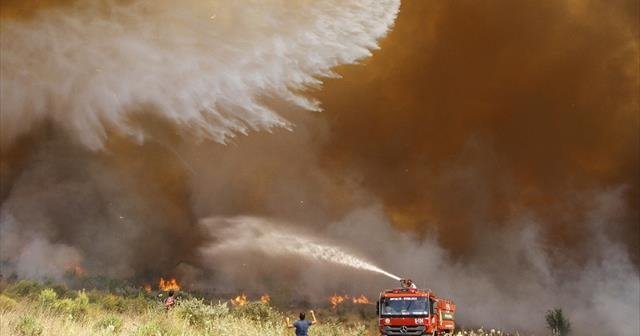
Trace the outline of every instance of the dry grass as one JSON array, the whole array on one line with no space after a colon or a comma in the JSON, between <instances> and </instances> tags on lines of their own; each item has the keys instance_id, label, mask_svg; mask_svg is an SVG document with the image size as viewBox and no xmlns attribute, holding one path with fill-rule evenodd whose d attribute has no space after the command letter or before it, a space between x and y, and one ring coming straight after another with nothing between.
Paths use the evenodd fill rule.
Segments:
<instances>
[{"instance_id":1,"label":"dry grass","mask_svg":"<svg viewBox=\"0 0 640 336\"><path fill-rule=\"evenodd\" d=\"M117 335L138 336L202 336L206 335L227 336L290 336L295 333L285 325L285 315L273 307L255 301L241 307L232 307L226 303L213 303L191 297L187 294L172 311L165 311L157 299L142 292L132 292L121 295L94 290L87 292L70 291L62 287L47 288L39 284L28 281L21 281L5 288L0 296L0 336L113 336ZM319 312L321 323L311 328L310 336L378 336L376 325L376 318L364 310L348 312L343 310ZM469 330L455 332L455 336L518 335L498 331Z\"/></svg>"},{"instance_id":2,"label":"dry grass","mask_svg":"<svg viewBox=\"0 0 640 336\"><path fill-rule=\"evenodd\" d=\"M225 336L278 336L293 335L292 330L286 328L283 315L274 309L259 303L252 303L251 308L233 309L214 311L222 306L217 304L212 305L202 302L194 309L193 305L188 308L178 307L166 313L161 307L152 304L142 311L125 308L125 312L108 311L98 302L90 302L82 314L72 314L67 310L58 308L55 304L65 299L56 298L54 302L45 303L33 298L17 298L16 302L0 309L0 336L22 335L27 336L84 336L91 335L176 336L218 335ZM312 328L311 336L367 336L365 326L347 327L338 323L327 322ZM193 300L187 300L182 303L188 305Z\"/></svg>"}]
</instances>

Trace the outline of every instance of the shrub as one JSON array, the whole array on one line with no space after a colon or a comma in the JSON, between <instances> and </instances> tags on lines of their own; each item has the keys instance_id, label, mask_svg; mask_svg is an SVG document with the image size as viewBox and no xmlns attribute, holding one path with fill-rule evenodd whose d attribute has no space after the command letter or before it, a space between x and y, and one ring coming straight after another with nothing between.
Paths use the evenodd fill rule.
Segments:
<instances>
[{"instance_id":1,"label":"shrub","mask_svg":"<svg viewBox=\"0 0 640 336\"><path fill-rule=\"evenodd\" d=\"M124 300L125 304L126 311L128 311L132 313L139 314L143 313L150 308L152 301L147 300L143 295L139 295L138 297Z\"/></svg>"},{"instance_id":2,"label":"shrub","mask_svg":"<svg viewBox=\"0 0 640 336\"><path fill-rule=\"evenodd\" d=\"M39 300L41 305L47 307L53 307L56 302L58 298L58 294L52 289L50 288L46 288L42 290L41 291L39 295Z\"/></svg>"},{"instance_id":3,"label":"shrub","mask_svg":"<svg viewBox=\"0 0 640 336\"><path fill-rule=\"evenodd\" d=\"M113 333L118 333L121 331L123 323L122 319L120 317L113 315L108 315L97 321L94 326L94 329L98 331L105 331Z\"/></svg>"},{"instance_id":4,"label":"shrub","mask_svg":"<svg viewBox=\"0 0 640 336\"><path fill-rule=\"evenodd\" d=\"M16 283L8 287L4 292L9 296L14 297L36 297L39 293L42 288L41 285L34 281L28 280L21 280Z\"/></svg>"},{"instance_id":5,"label":"shrub","mask_svg":"<svg viewBox=\"0 0 640 336\"><path fill-rule=\"evenodd\" d=\"M61 300L56 301L53 307L55 310L61 313L69 313L72 309L74 302L72 299L66 298Z\"/></svg>"},{"instance_id":6,"label":"shrub","mask_svg":"<svg viewBox=\"0 0 640 336\"><path fill-rule=\"evenodd\" d=\"M89 302L89 298L85 291L83 289L82 291L78 291L78 295L75 299L76 302L81 305L88 306Z\"/></svg>"},{"instance_id":7,"label":"shrub","mask_svg":"<svg viewBox=\"0 0 640 336\"><path fill-rule=\"evenodd\" d=\"M176 314L181 318L188 322L188 324L199 328L203 328L211 324L214 319L219 318L228 314L229 309L226 303L215 305L214 306L206 304L203 300L194 298L181 301L179 305L175 309Z\"/></svg>"},{"instance_id":8,"label":"shrub","mask_svg":"<svg viewBox=\"0 0 640 336\"><path fill-rule=\"evenodd\" d=\"M54 290L57 293L58 297L66 297L69 293L69 291L65 285L61 285L57 283L50 280L49 281L45 281L42 285L42 287L50 288Z\"/></svg>"},{"instance_id":9,"label":"shrub","mask_svg":"<svg viewBox=\"0 0 640 336\"><path fill-rule=\"evenodd\" d=\"M101 297L98 302L105 310L118 312L121 313L126 310L126 303L124 298L112 294L108 294Z\"/></svg>"},{"instance_id":10,"label":"shrub","mask_svg":"<svg viewBox=\"0 0 640 336\"><path fill-rule=\"evenodd\" d=\"M155 320L146 323L138 327L135 331L133 335L136 336L175 336L180 335L178 331L165 323L163 323L160 321Z\"/></svg>"},{"instance_id":11,"label":"shrub","mask_svg":"<svg viewBox=\"0 0 640 336\"><path fill-rule=\"evenodd\" d=\"M0 311L4 311L13 310L17 306L17 302L13 299L3 294L0 294Z\"/></svg>"},{"instance_id":12,"label":"shrub","mask_svg":"<svg viewBox=\"0 0 640 336\"><path fill-rule=\"evenodd\" d=\"M66 298L61 300L56 301L53 308L59 312L70 315L72 319L77 320L84 318L87 312L89 303L89 299L84 291L79 291L77 297L73 299Z\"/></svg>"},{"instance_id":13,"label":"shrub","mask_svg":"<svg viewBox=\"0 0 640 336\"><path fill-rule=\"evenodd\" d=\"M19 318L18 322L15 327L16 333L23 336L40 336L43 332L43 328L41 324L34 318L30 316L23 316Z\"/></svg>"},{"instance_id":14,"label":"shrub","mask_svg":"<svg viewBox=\"0 0 640 336\"><path fill-rule=\"evenodd\" d=\"M281 315L279 314L270 306L261 302L250 302L245 305L237 307L235 312L237 316L250 319L254 321L266 321L271 319L278 320L282 319Z\"/></svg>"},{"instance_id":15,"label":"shrub","mask_svg":"<svg viewBox=\"0 0 640 336\"><path fill-rule=\"evenodd\" d=\"M104 297L105 293L95 289L91 289L91 290L85 292L89 298L90 302L90 303L94 303L99 304L103 297Z\"/></svg>"},{"instance_id":16,"label":"shrub","mask_svg":"<svg viewBox=\"0 0 640 336\"><path fill-rule=\"evenodd\" d=\"M554 336L564 336L568 335L571 329L569 320L565 317L561 309L556 308L552 310L548 311L545 317L548 327L551 331Z\"/></svg>"}]
</instances>

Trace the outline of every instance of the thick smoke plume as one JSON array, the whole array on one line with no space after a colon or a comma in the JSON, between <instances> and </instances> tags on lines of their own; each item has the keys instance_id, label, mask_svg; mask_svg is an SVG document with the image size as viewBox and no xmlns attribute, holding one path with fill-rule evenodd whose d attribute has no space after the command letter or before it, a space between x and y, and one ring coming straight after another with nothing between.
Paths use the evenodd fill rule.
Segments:
<instances>
[{"instance_id":1,"label":"thick smoke plume","mask_svg":"<svg viewBox=\"0 0 640 336\"><path fill-rule=\"evenodd\" d=\"M276 99L311 110L319 110L317 103L301 95L298 91L321 84L317 77L335 76L330 69L336 65L354 62L369 55L394 21L399 1L320 1L253 1L238 2L220 1L150 1L46 2L39 6L3 3L1 71L1 140L7 164L3 168L3 246L12 247L3 256L14 263L21 260L16 241L29 241L43 235L53 240L83 246L89 260L98 261L91 268L107 270L110 275L131 276L137 270L158 269L147 264L165 264L166 260L190 259L188 245L198 239L188 204L184 204L186 179L181 171L187 165L181 155L172 147L175 133L222 142L236 133L291 125L265 102ZM132 170L134 160L121 150L130 145L126 137L155 148ZM23 148L16 140L29 131L45 139L45 146ZM120 152L114 156L88 152L81 147L93 150L103 148L108 134L112 134L109 151ZM174 238L183 252L154 251L150 246L174 245ZM21 156L25 151L34 153L33 160L21 167ZM166 153L178 164L166 164ZM150 237L144 237L147 230L158 231ZM40 256L70 254L42 252ZM102 262L119 261L110 268ZM149 246L132 251L131 245ZM89 237L99 237L96 246ZM18 275L34 275L32 270ZM38 270L37 264L24 265ZM161 214L155 208L163 203ZM119 176L118 168L127 170ZM165 162L159 168L157 159Z\"/></svg>"},{"instance_id":2,"label":"thick smoke plume","mask_svg":"<svg viewBox=\"0 0 640 336\"><path fill-rule=\"evenodd\" d=\"M565 252L545 243L540 233L541 222L531 215L511 219L510 229L478 238L483 242L476 247L472 257L460 260L438 244L435 236L429 239L420 239L414 234L400 232L394 228L380 206L357 209L313 235L300 230L300 223L292 223L287 226L268 219L244 217L205 219L202 224L215 238L202 249L205 262L219 270L217 283L225 283L236 290L268 290L253 277L242 277L247 274L256 274L258 279L268 279L275 284L291 282L290 266L297 265L303 274L294 277L297 283L291 286L302 289L298 295L308 295L313 302L328 292L365 293L373 297L380 289L399 285L384 275L371 276L352 269L366 268L342 254L338 254L341 266L331 266L317 261L336 257L336 253L325 254L335 246L343 246L375 259L380 266L394 273L411 278L421 287L430 288L443 297L453 297L459 306L458 321L464 325L525 331L540 330L540 319L550 307L566 307L576 334L587 334L602 327L615 335L635 335L640 329L638 298L640 294L640 275L622 246L603 237L607 225L616 225L615 214L624 208L620 190L611 190L594 197L595 207L584 224L590 234L598 238L592 242L589 262L582 266L566 259L557 260L555 254ZM282 263L282 255L294 257Z\"/></svg>"},{"instance_id":3,"label":"thick smoke plume","mask_svg":"<svg viewBox=\"0 0 640 336\"><path fill-rule=\"evenodd\" d=\"M619 335L637 335L640 300L639 125L638 1L548 1L405 1L364 0L320 1L52 1L1 1L0 86L0 259L2 276L58 278L77 265L90 274L144 281L175 275L189 288L219 293L279 292L299 302L322 304L334 291L374 296L383 288L398 285L384 276L289 253L266 254L263 250L277 238L286 249L327 245L345 251L397 275L408 277L459 304L458 321L461 325L520 329L540 334L545 310L561 306L579 335L601 330ZM221 248L237 242L261 244L245 250Z\"/></svg>"}]
</instances>

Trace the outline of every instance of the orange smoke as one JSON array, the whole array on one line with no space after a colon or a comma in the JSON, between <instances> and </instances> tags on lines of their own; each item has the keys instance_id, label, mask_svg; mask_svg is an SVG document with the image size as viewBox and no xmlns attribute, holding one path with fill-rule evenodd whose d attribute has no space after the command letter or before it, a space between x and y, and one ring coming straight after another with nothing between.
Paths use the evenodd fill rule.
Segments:
<instances>
[{"instance_id":1,"label":"orange smoke","mask_svg":"<svg viewBox=\"0 0 640 336\"><path fill-rule=\"evenodd\" d=\"M169 291L174 290L172 291L177 291L181 289L181 286L180 286L175 278L173 278L166 280L161 277L159 281L159 283L158 288L162 291Z\"/></svg>"},{"instance_id":2,"label":"orange smoke","mask_svg":"<svg viewBox=\"0 0 640 336\"><path fill-rule=\"evenodd\" d=\"M248 301L247 296L243 293L231 300L231 303L236 306L241 306L245 305Z\"/></svg>"}]
</instances>

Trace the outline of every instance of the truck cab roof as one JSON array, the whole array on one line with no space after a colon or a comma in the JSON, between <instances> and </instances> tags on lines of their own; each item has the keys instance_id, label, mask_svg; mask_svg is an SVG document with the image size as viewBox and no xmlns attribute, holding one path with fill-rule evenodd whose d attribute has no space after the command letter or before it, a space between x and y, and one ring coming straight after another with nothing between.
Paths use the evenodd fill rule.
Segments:
<instances>
[{"instance_id":1,"label":"truck cab roof","mask_svg":"<svg viewBox=\"0 0 640 336\"><path fill-rule=\"evenodd\" d=\"M436 297L430 290L425 291L420 289L410 288L398 288L386 290L381 293L381 297L405 297L409 296L424 297Z\"/></svg>"}]
</instances>

